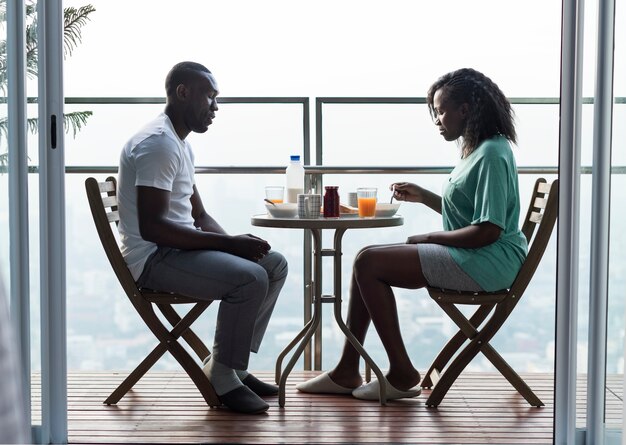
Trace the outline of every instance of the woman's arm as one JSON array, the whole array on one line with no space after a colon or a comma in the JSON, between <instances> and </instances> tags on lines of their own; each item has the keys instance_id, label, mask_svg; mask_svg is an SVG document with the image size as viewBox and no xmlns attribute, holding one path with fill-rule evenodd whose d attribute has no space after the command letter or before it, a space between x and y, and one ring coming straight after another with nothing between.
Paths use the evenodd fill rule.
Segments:
<instances>
[{"instance_id":1,"label":"woman's arm","mask_svg":"<svg viewBox=\"0 0 626 445\"><path fill-rule=\"evenodd\" d=\"M468 248L478 248L486 246L496 241L500 236L502 229L498 226L489 222L485 222L479 224L471 225L457 230L434 232L412 236L407 239L407 244L413 244L426 243L439 244L453 247Z\"/></svg>"},{"instance_id":2,"label":"woman's arm","mask_svg":"<svg viewBox=\"0 0 626 445\"><path fill-rule=\"evenodd\" d=\"M391 184L390 189L394 190L394 198L400 201L414 202L421 203L425 205L438 213L442 214L441 201L441 196L438 195L415 184L406 182L399 182Z\"/></svg>"}]
</instances>

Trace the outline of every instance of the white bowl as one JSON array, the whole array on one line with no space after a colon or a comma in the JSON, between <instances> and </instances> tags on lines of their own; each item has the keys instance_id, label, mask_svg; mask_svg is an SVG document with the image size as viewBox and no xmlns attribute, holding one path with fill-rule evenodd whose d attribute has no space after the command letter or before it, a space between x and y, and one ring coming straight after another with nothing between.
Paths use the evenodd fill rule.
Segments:
<instances>
[{"instance_id":1,"label":"white bowl","mask_svg":"<svg viewBox=\"0 0 626 445\"><path fill-rule=\"evenodd\" d=\"M394 216L400 207L400 203L382 203L378 202L376 205L376 217L390 217Z\"/></svg>"},{"instance_id":2,"label":"white bowl","mask_svg":"<svg viewBox=\"0 0 626 445\"><path fill-rule=\"evenodd\" d=\"M274 205L267 203L266 202L265 206L269 215L276 218L295 218L298 214L297 207L297 203L278 203Z\"/></svg>"}]
</instances>

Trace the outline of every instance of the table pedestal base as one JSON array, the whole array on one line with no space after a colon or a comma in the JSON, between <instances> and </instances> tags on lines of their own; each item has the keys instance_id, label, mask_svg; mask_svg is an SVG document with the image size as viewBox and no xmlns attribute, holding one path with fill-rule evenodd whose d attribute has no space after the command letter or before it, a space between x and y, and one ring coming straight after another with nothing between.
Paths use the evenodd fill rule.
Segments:
<instances>
[{"instance_id":1,"label":"table pedestal base","mask_svg":"<svg viewBox=\"0 0 626 445\"><path fill-rule=\"evenodd\" d=\"M279 387L279 403L280 407L285 407L285 394L287 378L321 323L322 315L322 303L333 303L334 309L334 319L348 340L366 362L366 382L370 379L370 369L374 371L380 383L379 399L381 405L386 405L386 380L379 368L360 343L354 336L342 319L341 308L341 241L346 229L337 227L334 238L334 248L323 250L322 245L321 229L311 229L314 245L314 293L312 318L308 321L304 327L279 355L277 359L275 373L275 380ZM334 258L334 295L321 295L321 265L322 257L330 253ZM291 358L282 371L282 361L296 345L298 345Z\"/></svg>"}]
</instances>

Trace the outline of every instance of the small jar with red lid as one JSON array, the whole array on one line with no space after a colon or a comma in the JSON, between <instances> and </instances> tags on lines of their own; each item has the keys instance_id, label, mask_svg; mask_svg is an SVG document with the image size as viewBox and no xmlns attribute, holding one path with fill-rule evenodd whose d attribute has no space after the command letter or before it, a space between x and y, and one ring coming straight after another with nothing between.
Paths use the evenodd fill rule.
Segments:
<instances>
[{"instance_id":1,"label":"small jar with red lid","mask_svg":"<svg viewBox=\"0 0 626 445\"><path fill-rule=\"evenodd\" d=\"M325 186L325 193L323 203L323 216L327 218L339 218L340 214L340 200L338 192L338 186Z\"/></svg>"}]
</instances>

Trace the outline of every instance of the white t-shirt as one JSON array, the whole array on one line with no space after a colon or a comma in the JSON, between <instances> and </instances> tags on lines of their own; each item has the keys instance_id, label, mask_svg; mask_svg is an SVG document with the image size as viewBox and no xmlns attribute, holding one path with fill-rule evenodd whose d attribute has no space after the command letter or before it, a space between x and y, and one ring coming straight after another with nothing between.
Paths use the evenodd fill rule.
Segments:
<instances>
[{"instance_id":1,"label":"white t-shirt","mask_svg":"<svg viewBox=\"0 0 626 445\"><path fill-rule=\"evenodd\" d=\"M118 177L118 204L120 217L119 230L122 247L121 251L135 280L141 275L147 258L157 249L156 244L145 240L141 237L138 223L136 186L150 186L170 192L170 206L167 218L175 223L195 229L190 198L193 194L194 176L194 159L190 144L178 137L169 118L165 113L161 113L158 117L149 123L126 143L121 153Z\"/></svg>"}]
</instances>

